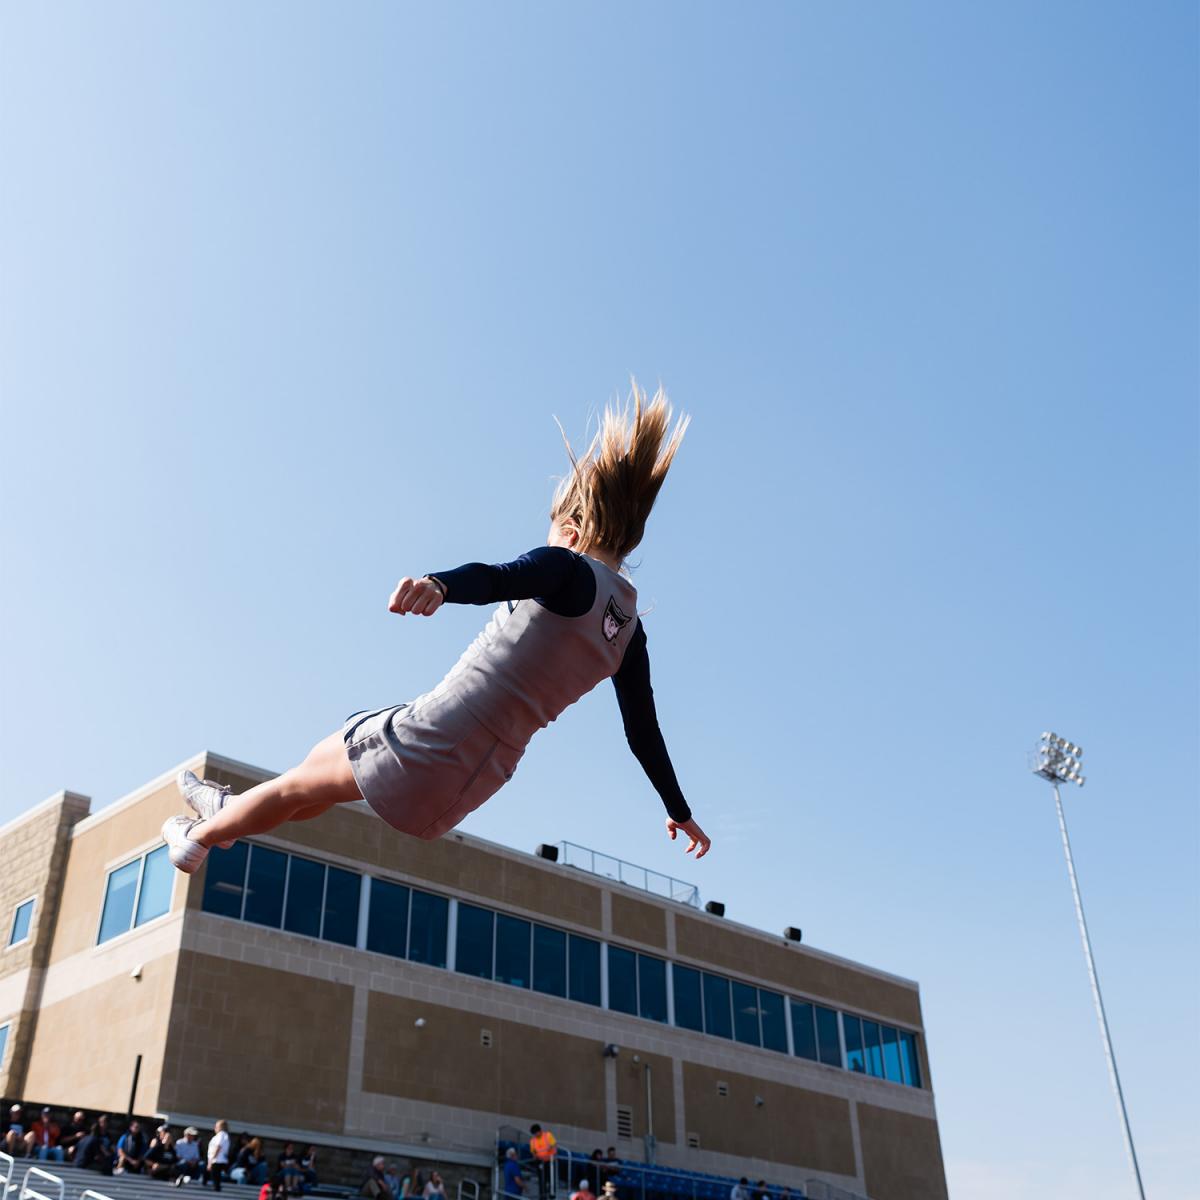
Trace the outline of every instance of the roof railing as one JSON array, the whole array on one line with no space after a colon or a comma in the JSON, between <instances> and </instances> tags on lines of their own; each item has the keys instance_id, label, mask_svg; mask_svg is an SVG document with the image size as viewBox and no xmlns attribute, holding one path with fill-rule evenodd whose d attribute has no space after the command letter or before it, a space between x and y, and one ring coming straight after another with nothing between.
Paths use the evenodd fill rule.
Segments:
<instances>
[{"instance_id":1,"label":"roof railing","mask_svg":"<svg viewBox=\"0 0 1200 1200\"><path fill-rule=\"evenodd\" d=\"M700 907L700 894L697 886L661 873L568 841L560 842L562 864L587 871L645 891L653 895L696 908Z\"/></svg>"}]
</instances>

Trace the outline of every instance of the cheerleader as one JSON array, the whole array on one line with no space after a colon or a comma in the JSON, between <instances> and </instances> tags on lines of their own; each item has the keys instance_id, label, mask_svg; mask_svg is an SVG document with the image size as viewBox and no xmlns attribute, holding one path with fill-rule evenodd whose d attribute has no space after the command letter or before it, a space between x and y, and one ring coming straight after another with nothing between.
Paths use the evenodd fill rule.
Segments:
<instances>
[{"instance_id":1,"label":"cheerleader","mask_svg":"<svg viewBox=\"0 0 1200 1200\"><path fill-rule=\"evenodd\" d=\"M445 604L496 605L489 622L437 687L410 702L353 714L341 729L318 742L301 764L238 795L183 770L177 783L193 815L171 817L162 827L171 862L187 874L199 869L212 845L228 846L241 837L266 833L287 821L312 820L336 804L364 800L388 825L418 838L434 839L452 829L511 779L532 736L604 679L612 678L628 744L665 805L667 835L685 834L697 860L707 853L711 841L696 823L679 786L657 721L645 634L624 560L643 538L645 524L688 425L684 416L672 426L672 410L661 388L649 402L635 384L628 405L606 408L595 439L581 458L566 445L572 468L554 494L548 542L507 563L473 563L400 581L388 601L391 613L431 617Z\"/></svg>"}]
</instances>

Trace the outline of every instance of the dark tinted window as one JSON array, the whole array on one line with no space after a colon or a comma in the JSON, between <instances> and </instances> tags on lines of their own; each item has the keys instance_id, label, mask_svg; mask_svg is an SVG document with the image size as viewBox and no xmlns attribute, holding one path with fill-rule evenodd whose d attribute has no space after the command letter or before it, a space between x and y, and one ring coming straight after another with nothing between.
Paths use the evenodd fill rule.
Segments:
<instances>
[{"instance_id":1,"label":"dark tinted window","mask_svg":"<svg viewBox=\"0 0 1200 1200\"><path fill-rule=\"evenodd\" d=\"M448 902L445 898L413 889L411 896L411 914L408 959L412 961L438 967L445 967L448 936Z\"/></svg>"},{"instance_id":2,"label":"dark tinted window","mask_svg":"<svg viewBox=\"0 0 1200 1200\"><path fill-rule=\"evenodd\" d=\"M496 920L496 939L495 980L527 989L530 985L531 959L531 926L530 922L498 913Z\"/></svg>"},{"instance_id":3,"label":"dark tinted window","mask_svg":"<svg viewBox=\"0 0 1200 1200\"><path fill-rule=\"evenodd\" d=\"M204 912L235 918L241 916L249 844L237 841L229 850L211 849L207 859L202 906Z\"/></svg>"},{"instance_id":4,"label":"dark tinted window","mask_svg":"<svg viewBox=\"0 0 1200 1200\"><path fill-rule=\"evenodd\" d=\"M601 1002L600 971L600 944L593 940L571 934L569 938L569 999L599 1006Z\"/></svg>"},{"instance_id":5,"label":"dark tinted window","mask_svg":"<svg viewBox=\"0 0 1200 1200\"><path fill-rule=\"evenodd\" d=\"M784 999L781 995L763 990L759 990L759 1003L762 1025L762 1044L766 1048L787 1053L787 1040Z\"/></svg>"},{"instance_id":6,"label":"dark tinted window","mask_svg":"<svg viewBox=\"0 0 1200 1200\"><path fill-rule=\"evenodd\" d=\"M680 1027L703 1032L703 1017L701 995L701 979L700 972L676 963L673 967L673 980L675 1024Z\"/></svg>"},{"instance_id":7,"label":"dark tinted window","mask_svg":"<svg viewBox=\"0 0 1200 1200\"><path fill-rule=\"evenodd\" d=\"M492 978L493 955L494 916L491 911L461 903L458 907L456 956L455 965L459 972L487 979Z\"/></svg>"},{"instance_id":8,"label":"dark tinted window","mask_svg":"<svg viewBox=\"0 0 1200 1200\"><path fill-rule=\"evenodd\" d=\"M798 1056L815 1061L818 1057L813 1010L813 1005L801 1002L792 1002L791 1011L794 1053Z\"/></svg>"},{"instance_id":9,"label":"dark tinted window","mask_svg":"<svg viewBox=\"0 0 1200 1200\"><path fill-rule=\"evenodd\" d=\"M371 887L367 937L367 949L401 958L406 955L409 900L409 888L379 879L371 879Z\"/></svg>"},{"instance_id":10,"label":"dark tinted window","mask_svg":"<svg viewBox=\"0 0 1200 1200\"><path fill-rule=\"evenodd\" d=\"M905 1031L901 1031L899 1036L902 1067L904 1074L904 1082L910 1086L919 1087L921 1078L917 1057L916 1040L915 1035Z\"/></svg>"},{"instance_id":11,"label":"dark tinted window","mask_svg":"<svg viewBox=\"0 0 1200 1200\"><path fill-rule=\"evenodd\" d=\"M666 964L663 960L645 955L638 955L639 993L639 1015L646 1019L663 1022L667 1022Z\"/></svg>"},{"instance_id":12,"label":"dark tinted window","mask_svg":"<svg viewBox=\"0 0 1200 1200\"><path fill-rule=\"evenodd\" d=\"M561 931L542 926L536 925L533 932L533 989L539 992L562 997L566 997L567 955L567 935Z\"/></svg>"},{"instance_id":13,"label":"dark tinted window","mask_svg":"<svg viewBox=\"0 0 1200 1200\"><path fill-rule=\"evenodd\" d=\"M141 860L136 860L110 873L107 880L105 897L98 940L101 943L128 930L131 926L134 903Z\"/></svg>"},{"instance_id":14,"label":"dark tinted window","mask_svg":"<svg viewBox=\"0 0 1200 1200\"><path fill-rule=\"evenodd\" d=\"M838 1020L836 1011L820 1006L815 1006L818 1046L820 1061L828 1065L841 1066L842 1062L838 1031Z\"/></svg>"},{"instance_id":15,"label":"dark tinted window","mask_svg":"<svg viewBox=\"0 0 1200 1200\"><path fill-rule=\"evenodd\" d=\"M249 868L246 885L245 920L278 928L282 925L284 891L288 855L256 845L251 847Z\"/></svg>"},{"instance_id":16,"label":"dark tinted window","mask_svg":"<svg viewBox=\"0 0 1200 1200\"><path fill-rule=\"evenodd\" d=\"M730 1005L730 992L729 981L723 978L705 973L703 977L703 986L705 1021L705 1033L726 1038L732 1038L732 1023Z\"/></svg>"},{"instance_id":17,"label":"dark tinted window","mask_svg":"<svg viewBox=\"0 0 1200 1200\"><path fill-rule=\"evenodd\" d=\"M609 945L608 950L608 1007L613 1010L634 1015L638 1014L637 995L636 957L635 953L620 947Z\"/></svg>"},{"instance_id":18,"label":"dark tinted window","mask_svg":"<svg viewBox=\"0 0 1200 1200\"><path fill-rule=\"evenodd\" d=\"M881 1026L881 1032L883 1056L884 1077L894 1082L903 1082L900 1059L898 1035L897 1031L891 1027Z\"/></svg>"},{"instance_id":19,"label":"dark tinted window","mask_svg":"<svg viewBox=\"0 0 1200 1200\"><path fill-rule=\"evenodd\" d=\"M324 864L293 856L290 860L284 918L284 928L289 931L313 937L319 936L321 919L326 868ZM255 847L251 863L251 874L254 874L255 863L260 847Z\"/></svg>"},{"instance_id":20,"label":"dark tinted window","mask_svg":"<svg viewBox=\"0 0 1200 1200\"><path fill-rule=\"evenodd\" d=\"M361 892L361 875L351 872L330 865L326 882L322 936L326 940L348 946L356 946Z\"/></svg>"},{"instance_id":21,"label":"dark tinted window","mask_svg":"<svg viewBox=\"0 0 1200 1200\"><path fill-rule=\"evenodd\" d=\"M876 1077L883 1077L882 1053L880 1039L880 1026L874 1022L863 1020L862 1023L868 1073Z\"/></svg>"},{"instance_id":22,"label":"dark tinted window","mask_svg":"<svg viewBox=\"0 0 1200 1200\"><path fill-rule=\"evenodd\" d=\"M861 1022L858 1018L843 1013L843 1025L846 1048L846 1070L858 1073L866 1073L866 1060L863 1046Z\"/></svg>"},{"instance_id":23,"label":"dark tinted window","mask_svg":"<svg viewBox=\"0 0 1200 1200\"><path fill-rule=\"evenodd\" d=\"M737 1041L745 1044L760 1045L760 1037L757 989L744 983L733 981L732 986L732 997L734 1020L734 1034Z\"/></svg>"}]
</instances>

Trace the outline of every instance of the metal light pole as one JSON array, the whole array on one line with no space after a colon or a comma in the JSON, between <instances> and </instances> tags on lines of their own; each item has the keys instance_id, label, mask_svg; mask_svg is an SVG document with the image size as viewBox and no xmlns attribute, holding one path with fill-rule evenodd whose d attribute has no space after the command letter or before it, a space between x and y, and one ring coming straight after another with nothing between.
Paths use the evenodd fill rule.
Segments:
<instances>
[{"instance_id":1,"label":"metal light pole","mask_svg":"<svg viewBox=\"0 0 1200 1200\"><path fill-rule=\"evenodd\" d=\"M1095 966L1072 854L1059 787L1059 783L1074 782L1081 787L1086 780L1080 771L1083 749L1051 732L1044 732L1036 753L1034 773L1052 783L1066 862L1095 1006L1111 1081L1123 1125L1127 1149L1139 1197L1146 1200L1137 1157Z\"/></svg>"}]
</instances>

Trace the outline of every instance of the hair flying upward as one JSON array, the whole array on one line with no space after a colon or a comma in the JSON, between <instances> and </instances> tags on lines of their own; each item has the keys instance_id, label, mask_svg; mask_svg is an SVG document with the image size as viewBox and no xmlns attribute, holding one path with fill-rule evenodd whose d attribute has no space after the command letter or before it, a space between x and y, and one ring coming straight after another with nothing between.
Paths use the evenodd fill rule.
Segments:
<instances>
[{"instance_id":1,"label":"hair flying upward","mask_svg":"<svg viewBox=\"0 0 1200 1200\"><path fill-rule=\"evenodd\" d=\"M576 456L564 432L563 437L573 469L557 488L551 508L551 520L571 520L578 528L580 549L599 547L623 559L641 542L647 520L690 420L682 415L671 430L672 408L661 386L650 401L633 380L629 400L623 405L606 405L596 435L582 458Z\"/></svg>"}]
</instances>

